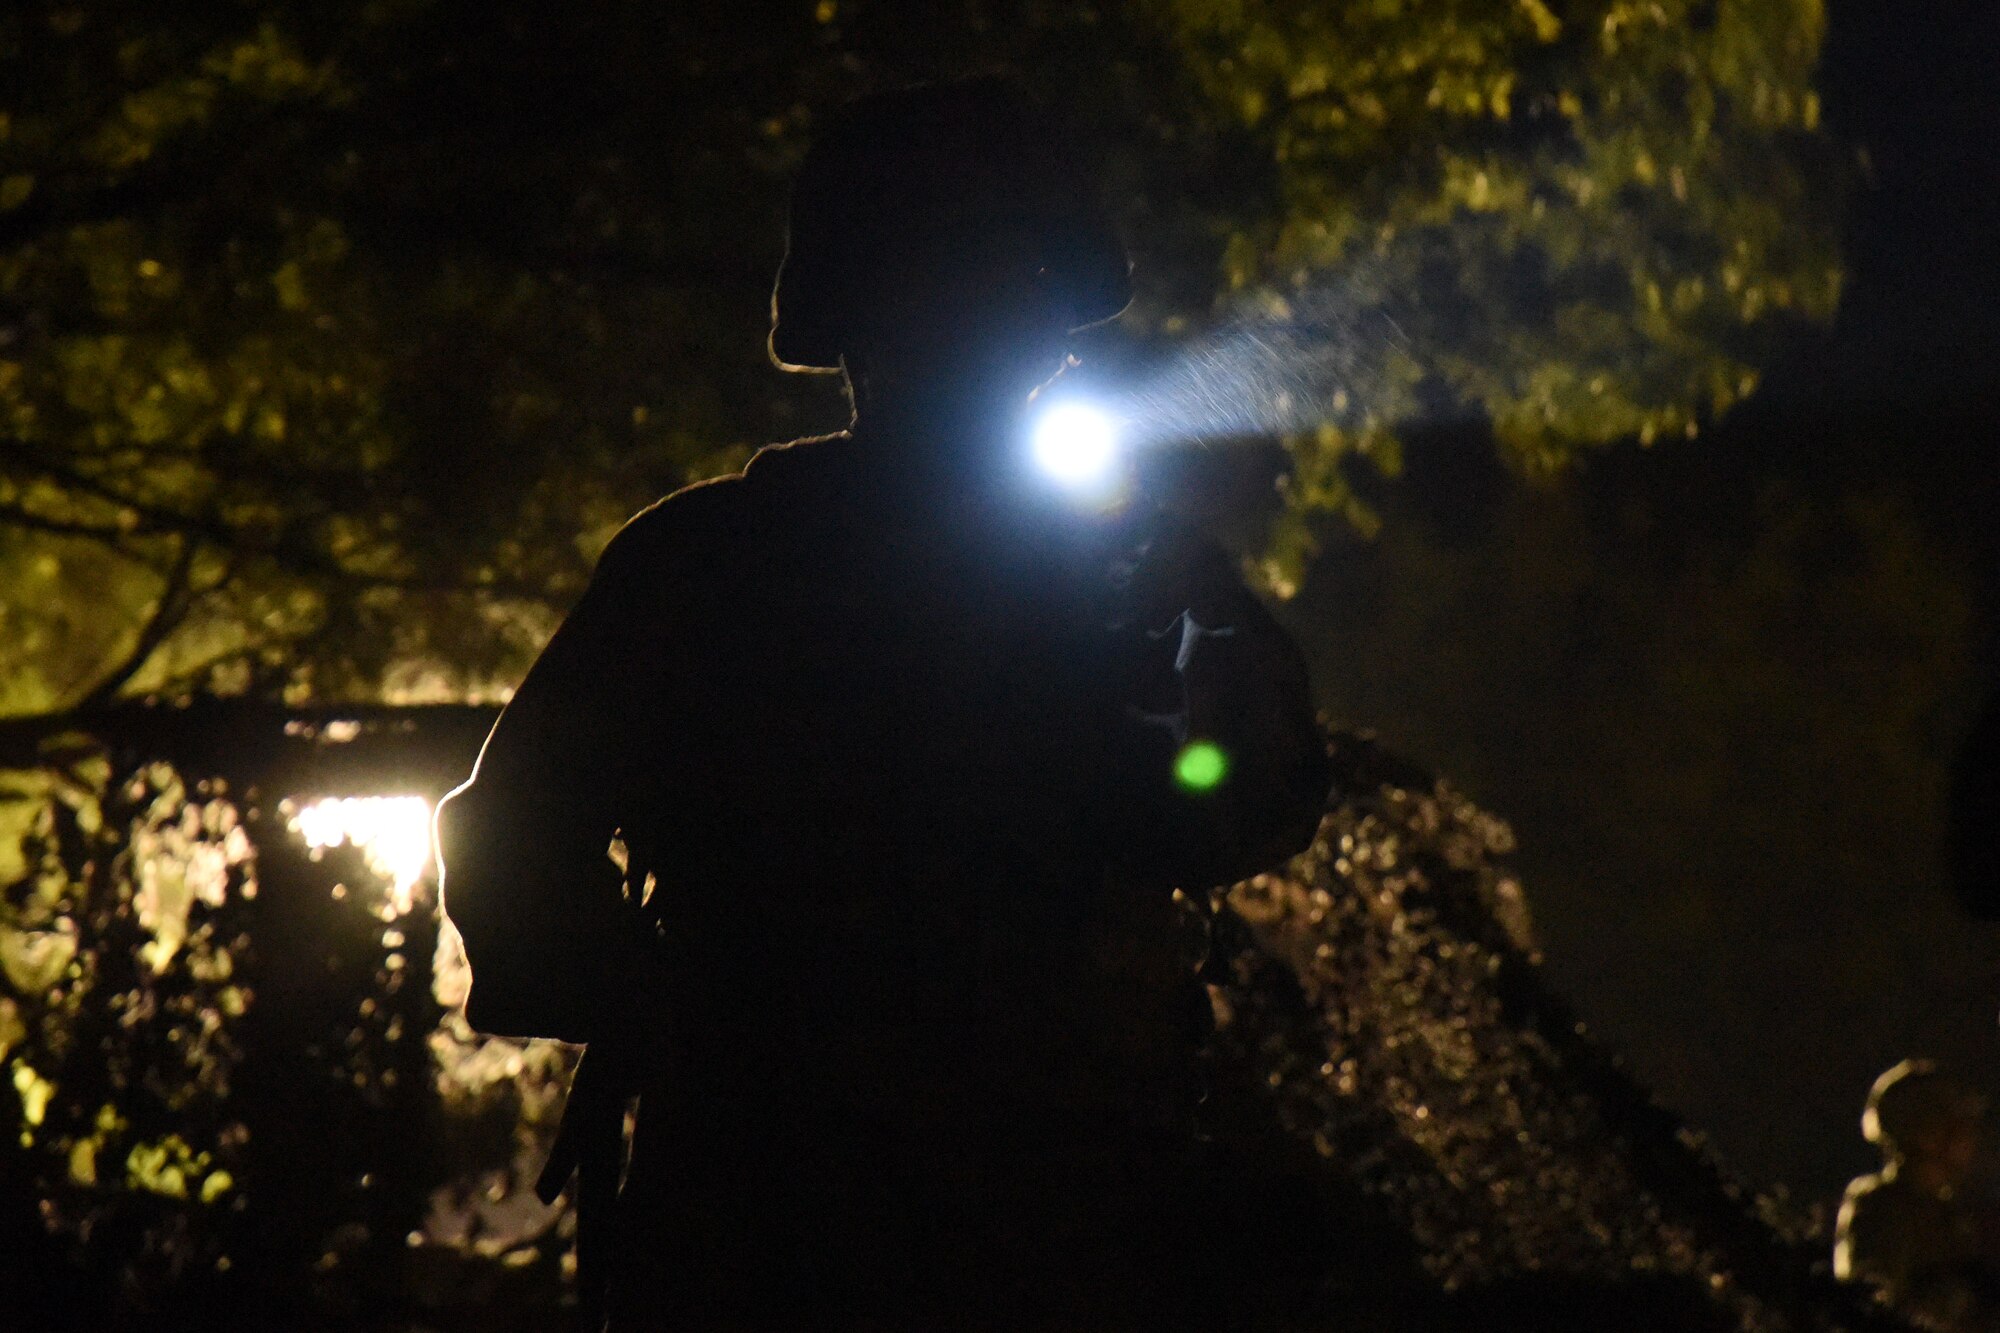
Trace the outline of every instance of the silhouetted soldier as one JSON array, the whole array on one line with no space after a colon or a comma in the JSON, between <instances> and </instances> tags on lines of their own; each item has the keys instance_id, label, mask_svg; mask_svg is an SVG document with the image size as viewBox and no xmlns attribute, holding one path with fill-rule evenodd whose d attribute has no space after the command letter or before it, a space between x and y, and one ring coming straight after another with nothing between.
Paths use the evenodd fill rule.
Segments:
<instances>
[{"instance_id":1,"label":"silhouetted soldier","mask_svg":"<svg viewBox=\"0 0 2000 1333\"><path fill-rule=\"evenodd\" d=\"M590 587L498 721L472 779L439 814L450 907L473 965L468 1017L478 1029L590 1043L546 1184L578 1165L591 1278L607 1254L613 1324L691 1327L1163 1327L1211 1321L1195 1307L1220 1293L1203 1269L1228 1189L1188 1123L1207 1003L1192 973L1172 890L1229 882L1304 847L1326 797L1325 757L1298 654L1216 549L1151 512L1095 513L1067 502L1024 465L1029 395L1063 365L1070 330L1116 315L1127 299L1127 263L1059 134L995 84L977 82L864 102L816 145L800 172L774 310L773 357L788 369L845 369L856 409L849 433L762 450L740 474L683 490L636 517L607 548ZM1176 780L1176 759L1191 740L1213 743L1227 763L1212 788ZM622 1195L619 1132L632 1094L640 1106Z\"/></svg>"},{"instance_id":2,"label":"silhouetted soldier","mask_svg":"<svg viewBox=\"0 0 2000 1333\"><path fill-rule=\"evenodd\" d=\"M1982 1195L1975 1177L1986 1109L1984 1098L1928 1061L1907 1059L1884 1073L1871 1090L1863 1120L1863 1134L1883 1150L1884 1169L1849 1183L1837 1220L1835 1272L1842 1280L1872 1280L1896 1308L1929 1327L1967 1333L2000 1330L2000 1229L1994 1212L1997 1200Z\"/></svg>"}]
</instances>

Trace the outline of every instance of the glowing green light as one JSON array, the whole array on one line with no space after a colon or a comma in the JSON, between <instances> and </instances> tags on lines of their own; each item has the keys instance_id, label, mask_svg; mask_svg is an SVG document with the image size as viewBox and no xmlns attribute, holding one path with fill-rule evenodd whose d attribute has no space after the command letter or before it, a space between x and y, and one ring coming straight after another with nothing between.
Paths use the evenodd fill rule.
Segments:
<instances>
[{"instance_id":1,"label":"glowing green light","mask_svg":"<svg viewBox=\"0 0 2000 1333\"><path fill-rule=\"evenodd\" d=\"M1206 741L1196 741L1184 747L1175 760L1174 770L1176 779L1182 787L1194 791L1207 791L1217 786L1227 774L1228 758L1218 746Z\"/></svg>"}]
</instances>

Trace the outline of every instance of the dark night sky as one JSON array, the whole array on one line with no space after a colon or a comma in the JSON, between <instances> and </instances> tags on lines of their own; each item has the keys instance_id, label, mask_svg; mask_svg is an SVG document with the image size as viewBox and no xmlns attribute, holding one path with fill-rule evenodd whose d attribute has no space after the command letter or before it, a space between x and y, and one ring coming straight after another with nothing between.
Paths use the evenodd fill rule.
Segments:
<instances>
[{"instance_id":1,"label":"dark night sky","mask_svg":"<svg viewBox=\"0 0 2000 1333\"><path fill-rule=\"evenodd\" d=\"M1809 448L1828 466L1862 477L1909 478L1937 520L1984 542L1989 598L1993 565L1992 525L1983 520L1994 502L1993 429L2000 393L2000 258L1994 250L2000 231L2000 8L1985 0L1942 0L1923 4L1834 3L1821 77L1830 128L1866 153L1862 184L1851 203L1848 248L1850 280L1842 315L1826 343L1802 347L1796 361L1772 375L1761 402L1743 414L1743 454Z\"/></svg>"}]
</instances>

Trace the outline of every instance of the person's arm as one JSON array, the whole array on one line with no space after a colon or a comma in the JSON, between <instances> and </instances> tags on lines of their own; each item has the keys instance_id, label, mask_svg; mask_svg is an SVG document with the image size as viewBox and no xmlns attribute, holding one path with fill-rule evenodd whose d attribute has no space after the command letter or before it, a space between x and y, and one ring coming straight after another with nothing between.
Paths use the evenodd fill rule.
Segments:
<instances>
[{"instance_id":1,"label":"person's arm","mask_svg":"<svg viewBox=\"0 0 2000 1333\"><path fill-rule=\"evenodd\" d=\"M1226 884L1274 867L1308 846L1325 810L1331 779L1325 739L1311 702L1304 659L1297 646L1245 584L1228 555L1212 542L1184 527L1163 521L1134 568L1127 596L1134 629L1150 640L1153 681L1138 692L1154 701L1134 706L1135 735L1127 763L1136 765L1145 825L1130 838L1136 863L1190 890ZM1191 745L1209 746L1221 769L1211 786L1197 761L1182 771L1178 763Z\"/></svg>"},{"instance_id":2,"label":"person's arm","mask_svg":"<svg viewBox=\"0 0 2000 1333\"><path fill-rule=\"evenodd\" d=\"M472 975L466 1018L479 1031L586 1043L638 1018L632 1008L651 992L652 938L622 893L623 877L607 853L635 776L635 703L661 658L654 648L657 598L647 593L664 580L656 510L634 521L607 549L584 596L549 643L493 728L469 780L441 803L436 822L445 907L464 940Z\"/></svg>"}]
</instances>

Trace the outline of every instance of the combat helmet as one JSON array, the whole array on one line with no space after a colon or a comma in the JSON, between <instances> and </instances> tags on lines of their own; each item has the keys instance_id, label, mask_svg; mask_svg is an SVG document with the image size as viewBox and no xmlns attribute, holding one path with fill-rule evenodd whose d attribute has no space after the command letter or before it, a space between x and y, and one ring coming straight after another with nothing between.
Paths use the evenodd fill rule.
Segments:
<instances>
[{"instance_id":1,"label":"combat helmet","mask_svg":"<svg viewBox=\"0 0 2000 1333\"><path fill-rule=\"evenodd\" d=\"M1906 1059L1881 1074L1871 1088L1862 1119L1863 1136L1892 1157L1907 1156L1917 1144L1934 1141L1939 1132L1983 1117L1987 1103L1983 1096L1927 1059Z\"/></svg>"},{"instance_id":2,"label":"combat helmet","mask_svg":"<svg viewBox=\"0 0 2000 1333\"><path fill-rule=\"evenodd\" d=\"M773 296L771 358L788 371L839 369L857 314L894 287L898 266L917 253L948 263L955 247L968 246L979 232L1012 227L1028 242L1037 267L1068 309L1072 330L1113 318L1130 300L1129 264L1123 245L1097 202L1097 184L1060 124L1031 107L1009 82L991 77L907 89L866 98L850 106L809 150L793 186L785 256Z\"/></svg>"}]
</instances>

